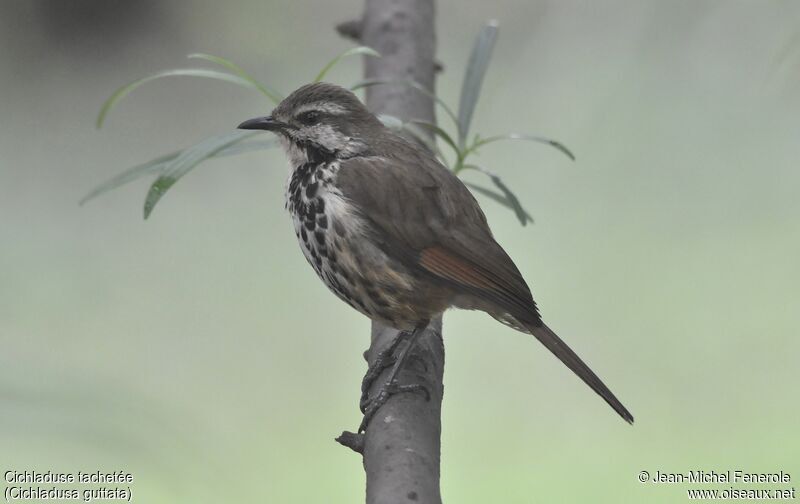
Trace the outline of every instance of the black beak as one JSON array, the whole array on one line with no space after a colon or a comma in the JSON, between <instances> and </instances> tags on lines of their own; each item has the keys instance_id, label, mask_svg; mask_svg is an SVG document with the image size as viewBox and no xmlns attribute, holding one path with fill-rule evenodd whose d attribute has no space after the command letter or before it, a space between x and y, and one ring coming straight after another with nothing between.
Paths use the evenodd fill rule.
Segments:
<instances>
[{"instance_id":1,"label":"black beak","mask_svg":"<svg viewBox=\"0 0 800 504\"><path fill-rule=\"evenodd\" d=\"M266 116L252 119L242 122L238 127L238 129L253 130L281 131L286 125L285 123L275 120L272 116Z\"/></svg>"}]
</instances>

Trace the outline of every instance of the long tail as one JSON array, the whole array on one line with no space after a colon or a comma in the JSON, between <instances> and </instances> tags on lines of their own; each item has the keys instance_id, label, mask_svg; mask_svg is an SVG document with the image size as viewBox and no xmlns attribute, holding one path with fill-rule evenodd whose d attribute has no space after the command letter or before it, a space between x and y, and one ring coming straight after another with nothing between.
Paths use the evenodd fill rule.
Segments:
<instances>
[{"instance_id":1,"label":"long tail","mask_svg":"<svg viewBox=\"0 0 800 504\"><path fill-rule=\"evenodd\" d=\"M546 325L542 323L540 326L530 325L528 327L531 333L570 369L598 394L628 423L633 424L634 419L631 414L588 366L579 358L575 352Z\"/></svg>"}]
</instances>

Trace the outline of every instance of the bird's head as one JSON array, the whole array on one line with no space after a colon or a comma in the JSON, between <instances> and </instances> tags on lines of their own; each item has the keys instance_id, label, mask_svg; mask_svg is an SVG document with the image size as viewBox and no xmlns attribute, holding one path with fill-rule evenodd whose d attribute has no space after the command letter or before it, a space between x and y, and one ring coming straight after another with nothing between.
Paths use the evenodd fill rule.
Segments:
<instances>
[{"instance_id":1,"label":"bird's head","mask_svg":"<svg viewBox=\"0 0 800 504\"><path fill-rule=\"evenodd\" d=\"M384 126L359 100L352 92L336 85L325 83L312 83L299 88L282 101L273 111L271 115L246 121L239 125L239 129L267 130L277 134L294 167L307 162L316 162L337 158L341 159L363 154L367 149L369 137L383 130Z\"/></svg>"}]
</instances>

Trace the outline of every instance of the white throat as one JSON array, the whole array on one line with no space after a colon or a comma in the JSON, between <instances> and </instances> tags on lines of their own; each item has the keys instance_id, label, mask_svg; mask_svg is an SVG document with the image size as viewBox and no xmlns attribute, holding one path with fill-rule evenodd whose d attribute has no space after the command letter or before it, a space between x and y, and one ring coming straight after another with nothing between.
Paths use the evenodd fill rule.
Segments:
<instances>
[{"instance_id":1,"label":"white throat","mask_svg":"<svg viewBox=\"0 0 800 504\"><path fill-rule=\"evenodd\" d=\"M304 149L299 148L296 144L284 135L279 135L279 141L288 159L292 169L307 163L308 161L308 157Z\"/></svg>"}]
</instances>

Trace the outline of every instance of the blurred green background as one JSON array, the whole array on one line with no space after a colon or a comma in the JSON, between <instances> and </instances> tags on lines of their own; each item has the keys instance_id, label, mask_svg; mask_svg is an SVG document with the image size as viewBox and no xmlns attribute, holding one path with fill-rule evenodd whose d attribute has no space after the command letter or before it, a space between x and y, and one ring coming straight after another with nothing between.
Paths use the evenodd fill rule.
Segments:
<instances>
[{"instance_id":1,"label":"blurred green background","mask_svg":"<svg viewBox=\"0 0 800 504\"><path fill-rule=\"evenodd\" d=\"M536 132L560 139L578 155L574 164L553 149L519 142L484 147L479 162L504 176L537 221L523 229L508 210L479 197L495 233L529 281L547 322L584 357L637 417L630 428L537 342L479 313L453 312L445 316L446 363L441 485L445 502L684 502L687 488L728 488L724 485L642 485L638 471L787 471L800 479L798 302L800 298L800 141L800 3L792 1L477 1L441 0L438 9L439 56L446 66L438 81L439 94L454 105L473 37L485 19L498 18L502 30L475 119L475 129L485 135L510 131ZM300 254L282 203L287 164L277 149L205 163L176 185L145 223L140 212L148 183L142 180L81 207L76 203L91 187L130 166L226 130L271 108L258 94L221 82L181 77L146 85L122 102L99 132L93 122L103 100L119 85L164 68L198 66L183 56L199 51L226 56L285 93L310 80L326 61L349 46L331 27L361 13L361 1L231 1L5 0L0 3L0 393L0 469L132 472L137 502L362 502L364 478L360 459L332 439L360 421L357 403L370 323L329 294ZM360 60L355 57L336 68L328 79L346 85L361 78Z\"/></svg>"}]
</instances>

